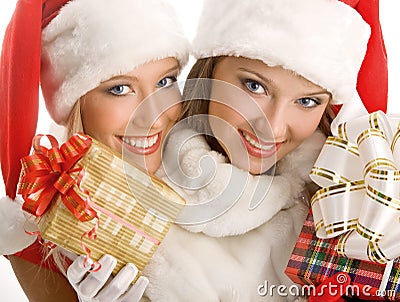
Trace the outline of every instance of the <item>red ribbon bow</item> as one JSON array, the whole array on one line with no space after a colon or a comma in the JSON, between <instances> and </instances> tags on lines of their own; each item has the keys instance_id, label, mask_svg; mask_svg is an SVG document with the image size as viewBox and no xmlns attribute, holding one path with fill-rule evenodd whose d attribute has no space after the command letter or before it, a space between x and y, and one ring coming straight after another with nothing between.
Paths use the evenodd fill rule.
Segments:
<instances>
[{"instance_id":1,"label":"red ribbon bow","mask_svg":"<svg viewBox=\"0 0 400 302\"><path fill-rule=\"evenodd\" d=\"M23 209L28 212L38 217L42 216L49 208L52 200L57 193L60 193L62 202L73 215L82 222L90 220L97 217L96 211L90 207L86 199L80 196L76 191L83 176L83 172L82 168L72 168L77 161L87 152L91 145L92 141L90 137L78 133L73 135L70 139L59 148L57 140L52 135L36 135L33 140L34 154L21 158L22 168L18 189L18 193L21 194L24 200ZM39 144L43 136L47 137L51 145L49 149ZM71 176L70 173L79 173L77 181Z\"/></svg>"}]
</instances>

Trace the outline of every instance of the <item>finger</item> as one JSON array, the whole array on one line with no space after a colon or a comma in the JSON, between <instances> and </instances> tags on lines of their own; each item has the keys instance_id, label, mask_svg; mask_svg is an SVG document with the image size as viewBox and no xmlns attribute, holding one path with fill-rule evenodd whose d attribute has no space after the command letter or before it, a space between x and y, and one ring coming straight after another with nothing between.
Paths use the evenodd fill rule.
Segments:
<instances>
[{"instance_id":1,"label":"finger","mask_svg":"<svg viewBox=\"0 0 400 302\"><path fill-rule=\"evenodd\" d=\"M123 302L139 302L143 295L145 290L148 286L149 282L148 278L141 276L123 297L124 298L120 301Z\"/></svg>"},{"instance_id":2,"label":"finger","mask_svg":"<svg viewBox=\"0 0 400 302\"><path fill-rule=\"evenodd\" d=\"M75 261L79 256L79 255L72 252L69 252L71 251L65 249L60 246L57 246L57 250L59 250L62 255L68 258L72 261Z\"/></svg>"},{"instance_id":3,"label":"finger","mask_svg":"<svg viewBox=\"0 0 400 302\"><path fill-rule=\"evenodd\" d=\"M99 294L95 297L100 301L114 301L118 298L125 292L126 292L133 281L136 277L138 270L136 266L130 263L129 263L121 269L121 270L105 288L99 292Z\"/></svg>"},{"instance_id":4,"label":"finger","mask_svg":"<svg viewBox=\"0 0 400 302\"><path fill-rule=\"evenodd\" d=\"M80 294L85 297L90 298L95 296L101 288L105 285L117 263L117 260L113 256L109 255L103 255L98 262L101 264L101 268L95 272L90 272L87 276L79 285L78 289Z\"/></svg>"},{"instance_id":5,"label":"finger","mask_svg":"<svg viewBox=\"0 0 400 302\"><path fill-rule=\"evenodd\" d=\"M90 268L90 265L86 265L86 267L85 268L84 261L85 257L84 255L80 255L77 259L75 259L69 267L67 271L67 277L71 285L75 286L80 282L81 282L84 277Z\"/></svg>"}]
</instances>

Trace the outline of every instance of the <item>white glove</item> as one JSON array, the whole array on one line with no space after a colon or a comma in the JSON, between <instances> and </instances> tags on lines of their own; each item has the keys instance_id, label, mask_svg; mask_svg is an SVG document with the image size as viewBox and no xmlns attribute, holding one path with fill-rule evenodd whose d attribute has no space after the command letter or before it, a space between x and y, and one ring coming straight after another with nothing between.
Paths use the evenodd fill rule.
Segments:
<instances>
[{"instance_id":1,"label":"white glove","mask_svg":"<svg viewBox=\"0 0 400 302\"><path fill-rule=\"evenodd\" d=\"M88 264L84 267L84 260L85 256L81 255L71 264L67 271L67 276L68 280L77 293L81 302L138 302L141 298L149 282L146 277L140 276L133 286L131 284L138 272L137 267L133 264L129 263L119 271L117 275L113 277L111 274L117 263L116 259L110 255L105 255L101 257L99 261L101 268L95 272L88 272L90 265Z\"/></svg>"}]
</instances>

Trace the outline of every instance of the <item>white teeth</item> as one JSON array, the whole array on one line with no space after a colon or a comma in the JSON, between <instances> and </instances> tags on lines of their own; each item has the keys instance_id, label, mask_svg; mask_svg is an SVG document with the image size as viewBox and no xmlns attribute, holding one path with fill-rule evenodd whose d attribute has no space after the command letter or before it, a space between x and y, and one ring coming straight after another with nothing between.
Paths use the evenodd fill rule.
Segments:
<instances>
[{"instance_id":1,"label":"white teeth","mask_svg":"<svg viewBox=\"0 0 400 302\"><path fill-rule=\"evenodd\" d=\"M140 139L136 141L136 147L141 148L143 147L143 140Z\"/></svg>"},{"instance_id":2,"label":"white teeth","mask_svg":"<svg viewBox=\"0 0 400 302\"><path fill-rule=\"evenodd\" d=\"M259 149L265 150L268 151L273 149L274 147L275 149L275 144L263 145L262 145L258 142L257 142L247 134L243 132L242 131L243 136L246 140L247 141L253 146Z\"/></svg>"},{"instance_id":3,"label":"white teeth","mask_svg":"<svg viewBox=\"0 0 400 302\"><path fill-rule=\"evenodd\" d=\"M261 144L260 149L264 150L268 150L266 151L274 149L275 145L266 146L262 145Z\"/></svg>"},{"instance_id":4,"label":"white teeth","mask_svg":"<svg viewBox=\"0 0 400 302\"><path fill-rule=\"evenodd\" d=\"M156 143L158 138L158 134L156 135L151 137L141 138L137 138L137 139L126 137L122 137L123 142L129 145L139 148L143 148L143 149L151 147Z\"/></svg>"}]
</instances>

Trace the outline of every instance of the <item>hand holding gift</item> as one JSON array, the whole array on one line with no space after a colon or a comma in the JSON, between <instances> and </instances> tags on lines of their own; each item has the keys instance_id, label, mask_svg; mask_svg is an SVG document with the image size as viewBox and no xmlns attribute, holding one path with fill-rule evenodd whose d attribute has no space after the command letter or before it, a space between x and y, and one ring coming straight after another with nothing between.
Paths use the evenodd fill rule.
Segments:
<instances>
[{"instance_id":1,"label":"hand holding gift","mask_svg":"<svg viewBox=\"0 0 400 302\"><path fill-rule=\"evenodd\" d=\"M84 265L85 260L85 256L80 256L69 266L67 273L68 280L76 291L79 297L82 302L98 301L117 302L138 302L141 298L149 282L146 277L140 276L133 286L132 283L136 278L138 271L137 267L132 264L128 264L113 278L111 274L117 264L117 260L113 257L109 255L105 255L100 258L101 267L98 271L89 272L90 265Z\"/></svg>"}]
</instances>

